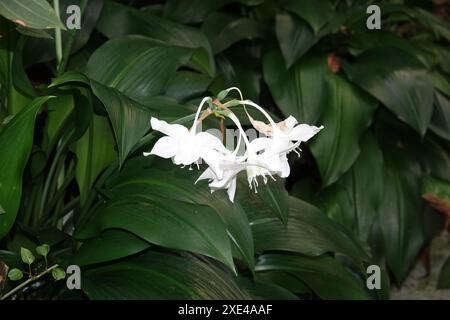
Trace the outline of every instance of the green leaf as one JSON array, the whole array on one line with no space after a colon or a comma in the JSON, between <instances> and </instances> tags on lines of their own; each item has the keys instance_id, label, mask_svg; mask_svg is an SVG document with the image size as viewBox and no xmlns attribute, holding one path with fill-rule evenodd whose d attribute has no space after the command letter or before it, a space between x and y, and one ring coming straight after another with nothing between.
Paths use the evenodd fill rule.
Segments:
<instances>
[{"instance_id":1,"label":"green leaf","mask_svg":"<svg viewBox=\"0 0 450 320\"><path fill-rule=\"evenodd\" d=\"M309 23L316 34L326 25L332 13L332 6L331 1L327 0L317 1L316 2L310 1L286 0L282 2L282 6L286 9L296 14L304 20Z\"/></svg>"},{"instance_id":2,"label":"green leaf","mask_svg":"<svg viewBox=\"0 0 450 320\"><path fill-rule=\"evenodd\" d=\"M443 138L450 141L450 100L448 97L441 94L435 91L435 105L430 125L430 129L438 135Z\"/></svg>"},{"instance_id":3,"label":"green leaf","mask_svg":"<svg viewBox=\"0 0 450 320\"><path fill-rule=\"evenodd\" d=\"M86 132L72 147L77 159L75 170L75 175L80 191L80 203L84 204L94 183L101 172L116 159L116 153L114 149L115 146L113 134L108 121L106 118L95 115L93 115L92 122Z\"/></svg>"},{"instance_id":4,"label":"green leaf","mask_svg":"<svg viewBox=\"0 0 450 320\"><path fill-rule=\"evenodd\" d=\"M24 27L19 25L16 29L18 32L22 34L27 36L32 37L43 39L53 39L52 35L51 35L46 31L39 29L35 29Z\"/></svg>"},{"instance_id":5,"label":"green leaf","mask_svg":"<svg viewBox=\"0 0 450 320\"><path fill-rule=\"evenodd\" d=\"M188 62L193 52L191 49L166 45L160 42L141 36L128 36L122 38L110 40L103 45L92 54L86 67L86 75L90 78L104 85L115 88L130 97L148 96L160 94L166 86L168 82L180 66Z\"/></svg>"},{"instance_id":6,"label":"green leaf","mask_svg":"<svg viewBox=\"0 0 450 320\"><path fill-rule=\"evenodd\" d=\"M399 284L405 278L409 270L415 262L424 241L423 221L424 217L423 204L420 197L420 169L414 161L406 157L403 150L390 148L388 152L384 152L385 163L384 186L384 193L380 208L380 223L384 243L385 253L387 264Z\"/></svg>"},{"instance_id":7,"label":"green leaf","mask_svg":"<svg viewBox=\"0 0 450 320\"><path fill-rule=\"evenodd\" d=\"M183 0L169 0L165 2L164 11L164 17L169 19L183 23L197 23L202 22L209 13L214 11L233 1L234 0L193 0L188 2Z\"/></svg>"},{"instance_id":8,"label":"green leaf","mask_svg":"<svg viewBox=\"0 0 450 320\"><path fill-rule=\"evenodd\" d=\"M48 107L48 114L45 131L45 140L43 144L43 149L47 151L47 156L51 151L51 150L55 145L60 137L61 132L70 125L69 121L71 120L70 116L75 108L74 97L71 95L60 95L54 99L52 99L47 103Z\"/></svg>"},{"instance_id":9,"label":"green leaf","mask_svg":"<svg viewBox=\"0 0 450 320\"><path fill-rule=\"evenodd\" d=\"M128 35L141 35L173 45L193 49L200 49L197 53L206 58L206 64L203 65L203 70L207 72L212 77L215 73L215 68L213 56L210 44L205 35L197 29L163 19L144 11L137 10L128 6L122 5L112 1L106 1L102 13L101 17L96 27L100 32L104 34L109 38L116 38ZM117 21L121 21L121 27L117 28Z\"/></svg>"},{"instance_id":10,"label":"green leaf","mask_svg":"<svg viewBox=\"0 0 450 320\"><path fill-rule=\"evenodd\" d=\"M290 115L294 116L300 123L316 124L321 114L323 102L323 97L325 93L325 76L330 73L327 64L327 60L326 56L322 55L317 56L309 55L303 57L294 65L290 69L286 71L281 67L284 63L283 58L280 52L274 51L269 53L265 56L263 61L264 79L268 86L277 105L286 117Z\"/></svg>"},{"instance_id":11,"label":"green leaf","mask_svg":"<svg viewBox=\"0 0 450 320\"><path fill-rule=\"evenodd\" d=\"M42 244L44 245L37 246L35 250L36 250L36 253L44 257L48 257L47 256L50 251L50 246L47 244Z\"/></svg>"},{"instance_id":12,"label":"green leaf","mask_svg":"<svg viewBox=\"0 0 450 320\"><path fill-rule=\"evenodd\" d=\"M252 295L254 299L259 300L299 300L294 294L283 288L273 283L259 280L249 279L243 277L239 277L238 280L239 285L244 288Z\"/></svg>"},{"instance_id":13,"label":"green leaf","mask_svg":"<svg viewBox=\"0 0 450 320\"><path fill-rule=\"evenodd\" d=\"M21 257L23 262L29 265L33 263L35 261L35 257L32 252L28 249L21 247L20 251Z\"/></svg>"},{"instance_id":14,"label":"green leaf","mask_svg":"<svg viewBox=\"0 0 450 320\"><path fill-rule=\"evenodd\" d=\"M9 1L5 1L0 1L0 14L6 18L15 22L20 25L36 29L42 29L57 28L66 29L53 9L46 0L21 0Z\"/></svg>"},{"instance_id":15,"label":"green leaf","mask_svg":"<svg viewBox=\"0 0 450 320\"><path fill-rule=\"evenodd\" d=\"M450 258L449 256L441 268L437 284L437 288L440 289L450 289Z\"/></svg>"},{"instance_id":16,"label":"green leaf","mask_svg":"<svg viewBox=\"0 0 450 320\"><path fill-rule=\"evenodd\" d=\"M126 191L127 197L115 197L96 213L95 218L78 234L78 238L84 238L86 234L90 234L110 228L120 228L133 233L151 243L171 249L184 250L199 253L216 259L222 262L234 271L230 242L227 237L224 224L214 210L206 206L190 204L186 202L149 195L129 189Z\"/></svg>"},{"instance_id":17,"label":"green leaf","mask_svg":"<svg viewBox=\"0 0 450 320\"><path fill-rule=\"evenodd\" d=\"M313 138L310 144L312 152L317 162L322 179L322 186L328 186L338 180L340 176L350 168L357 158L360 152L359 139L361 134L365 131L372 121L372 116L377 106L376 101L354 86L343 78L337 75L331 75L327 80L327 87L325 93L326 97L324 103L325 103L320 123L324 128L317 136Z\"/></svg>"},{"instance_id":18,"label":"green leaf","mask_svg":"<svg viewBox=\"0 0 450 320\"><path fill-rule=\"evenodd\" d=\"M301 57L319 40L314 36L313 32L306 23L292 15L288 14L276 14L276 32L278 40L287 68L289 68ZM281 69L281 66L277 66Z\"/></svg>"},{"instance_id":19,"label":"green leaf","mask_svg":"<svg viewBox=\"0 0 450 320\"><path fill-rule=\"evenodd\" d=\"M97 236L84 241L81 247L77 251L74 256L70 261L70 264L74 264L82 266L112 261L132 255L147 249L151 246L149 243L129 232L118 229L110 229L103 232Z\"/></svg>"},{"instance_id":20,"label":"green leaf","mask_svg":"<svg viewBox=\"0 0 450 320\"><path fill-rule=\"evenodd\" d=\"M53 278L57 281L64 279L66 276L66 275L65 271L61 268L58 267L58 268L53 269L51 273L52 273Z\"/></svg>"},{"instance_id":21,"label":"green leaf","mask_svg":"<svg viewBox=\"0 0 450 320\"><path fill-rule=\"evenodd\" d=\"M210 84L212 80L209 76L202 74L189 71L178 71L168 83L167 88L165 92L165 96L172 97L180 101L186 101L190 99L204 95Z\"/></svg>"},{"instance_id":22,"label":"green leaf","mask_svg":"<svg viewBox=\"0 0 450 320\"><path fill-rule=\"evenodd\" d=\"M14 222L19 208L22 190L22 174L31 151L33 141L35 117L41 107L51 96L35 98L30 104L16 115L3 129L0 133L0 150L9 156L0 158L0 202L5 210L6 214L0 215L0 240L8 233Z\"/></svg>"},{"instance_id":23,"label":"green leaf","mask_svg":"<svg viewBox=\"0 0 450 320\"><path fill-rule=\"evenodd\" d=\"M362 281L354 274L333 258L325 255L318 257L295 256L278 254L266 254L259 257L255 268L257 272L280 271L284 271L294 275L299 278L309 286L321 299L336 299L363 300L371 298Z\"/></svg>"},{"instance_id":24,"label":"green leaf","mask_svg":"<svg viewBox=\"0 0 450 320\"><path fill-rule=\"evenodd\" d=\"M6 212L2 206L0 204L0 215L2 215L6 213Z\"/></svg>"},{"instance_id":25,"label":"green leaf","mask_svg":"<svg viewBox=\"0 0 450 320\"><path fill-rule=\"evenodd\" d=\"M249 217L255 242L255 247L257 252L277 250L295 252L311 256L318 256L328 252L334 252L346 255L352 259L357 263L367 259L367 255L362 249L358 242L354 239L350 233L339 224L331 220L317 208L297 198L290 197L288 202L289 208L289 215L287 225L283 225L270 209L261 202L250 201L242 202L245 210Z\"/></svg>"},{"instance_id":26,"label":"green leaf","mask_svg":"<svg viewBox=\"0 0 450 320\"><path fill-rule=\"evenodd\" d=\"M206 35L211 43L214 55L227 49L237 42L245 39L250 40L261 37L261 34L257 22L253 19L236 16L220 12L216 12L209 15L205 20L202 26L202 30Z\"/></svg>"},{"instance_id":27,"label":"green leaf","mask_svg":"<svg viewBox=\"0 0 450 320\"><path fill-rule=\"evenodd\" d=\"M438 202L436 203L441 205L442 209L447 208L449 214L450 212L450 182L439 179L434 177L428 176L424 178L422 189L422 195L425 199L433 201L433 200Z\"/></svg>"},{"instance_id":28,"label":"green leaf","mask_svg":"<svg viewBox=\"0 0 450 320\"><path fill-rule=\"evenodd\" d=\"M344 69L346 73L352 81L375 97L394 113L396 114L399 119L407 123L413 128L422 136L424 136L432 116L433 94L433 85L431 76L425 68L422 63L408 53L399 49L389 48L377 48L368 51L359 57L356 62L352 64L344 64Z\"/></svg>"},{"instance_id":29,"label":"green leaf","mask_svg":"<svg viewBox=\"0 0 450 320\"><path fill-rule=\"evenodd\" d=\"M345 209L355 223L355 228L353 229L356 233L360 240L366 242L368 238L375 219L379 213L379 209L383 196L383 156L380 148L376 140L372 134L366 134L361 144L362 148L361 153L352 167L342 178L342 184L348 192L351 203L351 207Z\"/></svg>"},{"instance_id":30,"label":"green leaf","mask_svg":"<svg viewBox=\"0 0 450 320\"><path fill-rule=\"evenodd\" d=\"M127 194L129 199L136 195L140 197L150 195L154 197L166 198L169 197L178 201L185 202L202 207L206 205L213 209L216 215L220 216L226 227L226 231L233 246L234 256L245 262L252 271L254 263L254 248L252 235L246 213L238 202L232 203L229 200L226 192L218 191L211 194L206 181L202 181L196 184L193 184L199 175L198 171L176 168L171 162L164 159L160 160L161 165L156 162L154 157L138 157L128 161L119 175L108 182L108 195L113 199L118 199Z\"/></svg>"},{"instance_id":31,"label":"green leaf","mask_svg":"<svg viewBox=\"0 0 450 320\"><path fill-rule=\"evenodd\" d=\"M8 277L11 281L15 281L19 280L23 278L23 272L20 270L16 268L12 268L8 273Z\"/></svg>"},{"instance_id":32,"label":"green leaf","mask_svg":"<svg viewBox=\"0 0 450 320\"><path fill-rule=\"evenodd\" d=\"M82 289L90 299L112 300L135 299L230 299L238 300L251 299L250 295L241 289L237 284L234 277L209 261L186 254L182 256L159 252L149 252L143 255L114 264L89 270L82 274Z\"/></svg>"}]
</instances>

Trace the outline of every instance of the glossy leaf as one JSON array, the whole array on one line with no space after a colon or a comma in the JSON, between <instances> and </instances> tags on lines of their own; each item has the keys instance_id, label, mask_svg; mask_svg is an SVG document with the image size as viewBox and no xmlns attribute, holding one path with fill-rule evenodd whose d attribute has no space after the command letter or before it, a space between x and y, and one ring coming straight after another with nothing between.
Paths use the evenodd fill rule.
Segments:
<instances>
[{"instance_id":1,"label":"glossy leaf","mask_svg":"<svg viewBox=\"0 0 450 320\"><path fill-rule=\"evenodd\" d=\"M160 18L147 12L143 12L120 4L112 1L106 1L102 13L101 18L97 25L97 29L111 39L128 35L141 35L177 46L194 49L200 49L194 56L194 60L205 59L207 63L202 63L203 68L209 75L213 76L215 72L215 68L210 45L205 35L195 28L182 25ZM117 29L117 21L122 21L122 27Z\"/></svg>"},{"instance_id":2,"label":"glossy leaf","mask_svg":"<svg viewBox=\"0 0 450 320\"><path fill-rule=\"evenodd\" d=\"M165 45L161 43L142 36L130 36L111 40L103 45L92 54L86 67L86 75L90 78L104 85L115 88L124 94L130 97L148 96L160 94L176 71L181 65L187 63L191 56L193 51L190 49Z\"/></svg>"},{"instance_id":3,"label":"glossy leaf","mask_svg":"<svg viewBox=\"0 0 450 320\"><path fill-rule=\"evenodd\" d=\"M205 20L202 26L202 30L207 36L211 44L214 53L216 54L225 50L237 42L245 39L250 40L257 38L261 36L259 28L255 20L248 18L244 18L222 13L211 13Z\"/></svg>"},{"instance_id":4,"label":"glossy leaf","mask_svg":"<svg viewBox=\"0 0 450 320\"><path fill-rule=\"evenodd\" d=\"M0 158L0 203L4 209L5 214L0 215L0 240L8 233L14 222L19 208L22 190L22 175L32 147L34 130L35 117L41 107L50 97L39 97L34 100L24 109L13 118L0 133L0 150L9 156Z\"/></svg>"},{"instance_id":5,"label":"glossy leaf","mask_svg":"<svg viewBox=\"0 0 450 320\"><path fill-rule=\"evenodd\" d=\"M276 17L276 34L286 63L286 67L289 68L313 46L317 41L317 39L308 25L303 21L290 14L278 14Z\"/></svg>"},{"instance_id":6,"label":"glossy leaf","mask_svg":"<svg viewBox=\"0 0 450 320\"><path fill-rule=\"evenodd\" d=\"M63 25L53 9L46 0L16 0L12 1L0 1L0 14L10 20L11 20L20 25L36 29L60 28L65 29L64 25Z\"/></svg>"},{"instance_id":7,"label":"glossy leaf","mask_svg":"<svg viewBox=\"0 0 450 320\"><path fill-rule=\"evenodd\" d=\"M206 184L202 182L194 184L201 172L191 171L184 169L174 168L172 164L165 161L165 168L155 163L155 161L151 162L149 158L140 157L129 161L123 169L121 174L111 180L108 184L111 189L108 193L113 199L125 194L129 197L133 197L133 195L150 195L173 199L189 203L193 205L206 205L213 209L220 217L225 224L227 233L233 245L235 256L243 260L250 269L253 269L254 257L253 239L247 217L239 202L231 203L226 193L218 191L212 194Z\"/></svg>"},{"instance_id":8,"label":"glossy leaf","mask_svg":"<svg viewBox=\"0 0 450 320\"><path fill-rule=\"evenodd\" d=\"M83 238L87 235L110 228L120 228L133 233L149 242L166 248L189 251L202 254L216 259L222 262L234 271L230 242L227 237L224 224L217 214L209 206L195 205L172 199L163 198L145 194L131 193L129 189L126 198L121 199L116 197L97 212L95 219L88 224L77 236Z\"/></svg>"},{"instance_id":9,"label":"glossy leaf","mask_svg":"<svg viewBox=\"0 0 450 320\"><path fill-rule=\"evenodd\" d=\"M356 262L367 259L367 256L358 243L347 230L337 223L331 220L317 208L297 198L290 197L288 202L289 206L289 215L287 225L283 225L270 209L261 202L247 201L242 203L249 217L255 242L256 251L261 252L271 250L278 250L295 252L311 256L318 256L328 252L335 252L344 254L350 257Z\"/></svg>"},{"instance_id":10,"label":"glossy leaf","mask_svg":"<svg viewBox=\"0 0 450 320\"><path fill-rule=\"evenodd\" d=\"M104 169L116 159L116 153L114 149L115 145L113 135L108 121L106 118L93 115L92 122L90 126L85 133L72 147L77 159L75 170L75 175L80 192L80 203L84 204L97 177Z\"/></svg>"},{"instance_id":11,"label":"glossy leaf","mask_svg":"<svg viewBox=\"0 0 450 320\"><path fill-rule=\"evenodd\" d=\"M324 27L330 18L332 11L332 5L330 0L324 0L315 2L309 1L290 0L282 1L282 6L288 10L296 14L303 19L309 23L316 34Z\"/></svg>"},{"instance_id":12,"label":"glossy leaf","mask_svg":"<svg viewBox=\"0 0 450 320\"><path fill-rule=\"evenodd\" d=\"M396 114L399 119L407 123L413 128L423 137L426 131L432 116L433 92L432 80L431 76L422 64L414 57L404 51L392 48L378 48L366 52L357 59L356 63L350 64L344 64L344 70L352 81L375 97L394 113Z\"/></svg>"},{"instance_id":13,"label":"glossy leaf","mask_svg":"<svg viewBox=\"0 0 450 320\"><path fill-rule=\"evenodd\" d=\"M327 66L326 57L322 55L317 57L310 55L301 58L292 68L287 71L283 70L283 58L280 52L273 51L266 55L263 60L264 78L278 106L286 117L290 115L294 116L300 123L317 124L322 111L323 97L325 94L325 78L330 72Z\"/></svg>"},{"instance_id":14,"label":"glossy leaf","mask_svg":"<svg viewBox=\"0 0 450 320\"><path fill-rule=\"evenodd\" d=\"M259 257L256 267L256 272L264 272L276 270L288 272L298 277L308 285L321 299L348 299L352 300L367 299L371 299L367 290L366 292L365 284L336 260L329 256L312 257L284 255L280 254L267 254Z\"/></svg>"},{"instance_id":15,"label":"glossy leaf","mask_svg":"<svg viewBox=\"0 0 450 320\"><path fill-rule=\"evenodd\" d=\"M377 106L376 101L340 76L332 75L327 79L326 98L322 116L320 123L325 128L310 142L311 149L319 168L321 174L323 186L327 186L333 183L352 166L360 152L360 147L359 143L360 135L365 131L372 121L372 116Z\"/></svg>"},{"instance_id":16,"label":"glossy leaf","mask_svg":"<svg viewBox=\"0 0 450 320\"><path fill-rule=\"evenodd\" d=\"M198 23L203 21L207 16L211 12L233 1L231 0L195 0L187 2L182 0L169 0L165 3L164 10L164 17L172 20L184 23Z\"/></svg>"},{"instance_id":17,"label":"glossy leaf","mask_svg":"<svg viewBox=\"0 0 450 320\"><path fill-rule=\"evenodd\" d=\"M423 244L424 237L423 228L423 203L420 197L420 170L415 162L406 158L404 154L399 150L390 150L390 153L384 152L385 157L384 192L380 208L380 218L387 265L393 273L397 282L401 282L406 276L409 270L412 266Z\"/></svg>"},{"instance_id":18,"label":"glossy leaf","mask_svg":"<svg viewBox=\"0 0 450 320\"><path fill-rule=\"evenodd\" d=\"M130 256L143 251L150 247L149 243L129 232L118 229L108 229L97 236L84 241L81 247L77 251L74 256L70 261L70 264L75 264L81 266L107 262Z\"/></svg>"},{"instance_id":19,"label":"glossy leaf","mask_svg":"<svg viewBox=\"0 0 450 320\"><path fill-rule=\"evenodd\" d=\"M379 213L379 207L383 197L383 190L384 186L383 179L383 156L380 148L375 138L370 134L366 134L361 144L362 148L361 153L352 167L342 178L342 184L348 192L351 202L351 207L345 209L350 211L349 213L355 223L355 230L358 237L363 241L367 241L375 218Z\"/></svg>"},{"instance_id":20,"label":"glossy leaf","mask_svg":"<svg viewBox=\"0 0 450 320\"><path fill-rule=\"evenodd\" d=\"M438 92L435 92L435 106L430 125L430 129L438 135L445 139L450 141L450 99L443 95ZM450 90L448 93L450 94Z\"/></svg>"},{"instance_id":21,"label":"glossy leaf","mask_svg":"<svg viewBox=\"0 0 450 320\"><path fill-rule=\"evenodd\" d=\"M104 300L117 299L233 299L237 300L244 299L250 299L251 296L240 288L232 276L208 261L201 260L191 255L179 256L167 253L149 252L149 253L111 265L94 269L83 273L82 281L83 285L82 289L90 299L100 299Z\"/></svg>"}]
</instances>

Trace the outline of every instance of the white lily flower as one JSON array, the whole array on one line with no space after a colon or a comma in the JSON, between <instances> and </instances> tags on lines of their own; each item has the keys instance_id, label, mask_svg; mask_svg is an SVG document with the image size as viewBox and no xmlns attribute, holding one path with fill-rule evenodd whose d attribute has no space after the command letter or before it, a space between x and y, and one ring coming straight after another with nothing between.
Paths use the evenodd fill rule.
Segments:
<instances>
[{"instance_id":1,"label":"white lily flower","mask_svg":"<svg viewBox=\"0 0 450 320\"><path fill-rule=\"evenodd\" d=\"M218 138L207 132L202 132L196 133L196 124L200 110L207 98L205 98L201 103L195 119L193 128L190 130L184 126L179 124L169 124L165 121L152 117L150 122L153 130L159 131L167 135L157 141L149 153L144 153L144 156L155 155L165 158L172 158L172 161L177 165L189 166L193 164L197 164L201 158L206 162L218 177L222 178L223 172L219 167L220 155L231 153Z\"/></svg>"}]
</instances>

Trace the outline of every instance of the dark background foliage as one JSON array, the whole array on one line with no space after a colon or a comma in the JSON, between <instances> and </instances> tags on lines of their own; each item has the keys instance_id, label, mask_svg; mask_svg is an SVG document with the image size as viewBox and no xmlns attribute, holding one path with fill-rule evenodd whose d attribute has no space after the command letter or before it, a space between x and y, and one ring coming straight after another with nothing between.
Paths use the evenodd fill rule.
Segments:
<instances>
[{"instance_id":1,"label":"dark background foliage","mask_svg":"<svg viewBox=\"0 0 450 320\"><path fill-rule=\"evenodd\" d=\"M450 6L448 1L232 0L105 1L60 0L60 20L47 1L0 1L0 158L0 258L3 267L0 289L3 295L22 282L6 281L6 268L24 268L19 251L45 244L50 245L49 262L65 267L74 263L82 269L82 290L68 291L64 282L46 276L14 293L14 298L135 299L248 299L252 298L309 299L388 299L390 283L401 286L415 262L450 217L449 157L450 121ZM200 172L175 167L169 160L142 157L159 135L149 129L150 116L188 125L202 96L214 96L227 87L238 86L246 97L262 105L280 120L292 115L301 122L326 127L306 145L300 158L290 154L291 174L285 181L270 182L254 194L240 180L235 203L230 203L224 192L210 193L206 183L193 184ZM63 30L68 5L77 3L82 11L82 30ZM366 289L367 265L378 264L382 271L381 290ZM382 30L367 30L367 8L371 3L381 7ZM448 261L443 267L438 286L448 288L450 268ZM35 275L47 268L47 258L32 263ZM219 123L213 120L207 123L216 128Z\"/></svg>"}]
</instances>

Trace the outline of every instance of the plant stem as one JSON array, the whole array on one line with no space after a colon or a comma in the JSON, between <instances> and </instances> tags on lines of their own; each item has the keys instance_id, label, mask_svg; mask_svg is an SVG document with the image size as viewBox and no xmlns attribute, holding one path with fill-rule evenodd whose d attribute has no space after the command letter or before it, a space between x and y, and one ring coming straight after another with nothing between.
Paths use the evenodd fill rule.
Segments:
<instances>
[{"instance_id":1,"label":"plant stem","mask_svg":"<svg viewBox=\"0 0 450 320\"><path fill-rule=\"evenodd\" d=\"M57 70L59 70L61 61L62 59L62 36L61 29L59 28L55 28L55 44L57 63ZM55 11L59 18L59 15L60 11L59 0L53 0L53 5Z\"/></svg>"},{"instance_id":2,"label":"plant stem","mask_svg":"<svg viewBox=\"0 0 450 320\"><path fill-rule=\"evenodd\" d=\"M39 279L46 274L50 272L54 269L58 267L58 265L56 264L45 270L41 273L35 276L31 277L27 280L22 283L1 297L0 300L4 300L18 291L23 288L30 284L30 283Z\"/></svg>"}]
</instances>

